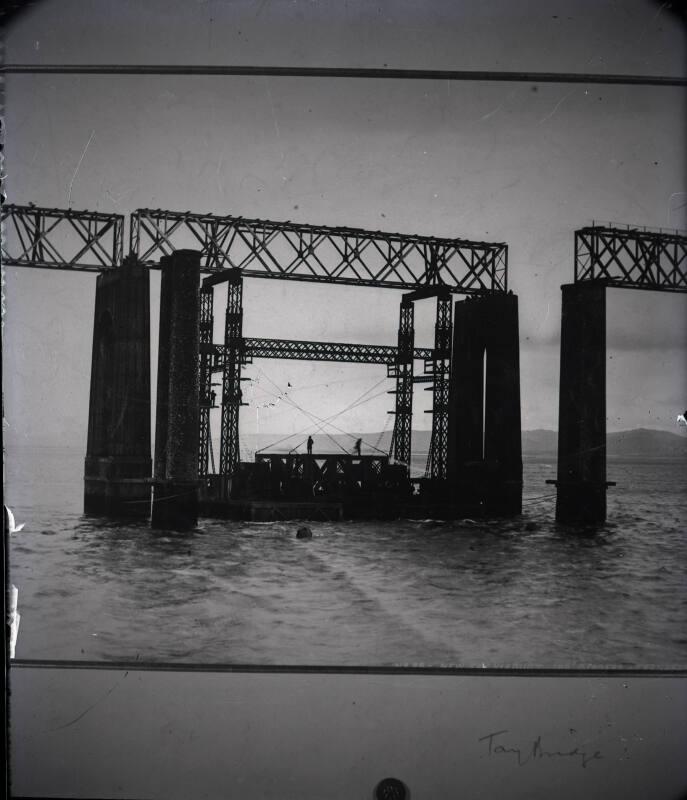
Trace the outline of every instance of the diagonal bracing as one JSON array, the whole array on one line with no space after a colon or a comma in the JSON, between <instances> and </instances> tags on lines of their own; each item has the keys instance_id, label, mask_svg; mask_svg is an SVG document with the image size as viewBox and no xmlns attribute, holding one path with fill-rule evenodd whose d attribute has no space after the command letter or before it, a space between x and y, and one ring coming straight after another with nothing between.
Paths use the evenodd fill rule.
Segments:
<instances>
[{"instance_id":1,"label":"diagonal bracing","mask_svg":"<svg viewBox=\"0 0 687 800\"><path fill-rule=\"evenodd\" d=\"M592 226L575 231L575 282L602 281L608 286L623 288L644 289L667 292L687 292L687 236L676 232L642 230L634 228Z\"/></svg>"},{"instance_id":2,"label":"diagonal bracing","mask_svg":"<svg viewBox=\"0 0 687 800\"><path fill-rule=\"evenodd\" d=\"M2 261L5 266L63 269L100 272L119 267L123 257L123 239L124 215L8 204L2 207L0 219L2 223Z\"/></svg>"},{"instance_id":3,"label":"diagonal bracing","mask_svg":"<svg viewBox=\"0 0 687 800\"><path fill-rule=\"evenodd\" d=\"M431 285L446 285L450 290L471 293L507 290L507 248L505 244L401 234L340 227L331 227L162 210L140 209L131 215L130 246L140 261L154 265L161 257L179 249L189 248L201 250L201 269L207 273L233 268L241 269L243 276L276 278L329 283L407 289ZM435 256L430 260L427 256L429 249Z\"/></svg>"}]
</instances>

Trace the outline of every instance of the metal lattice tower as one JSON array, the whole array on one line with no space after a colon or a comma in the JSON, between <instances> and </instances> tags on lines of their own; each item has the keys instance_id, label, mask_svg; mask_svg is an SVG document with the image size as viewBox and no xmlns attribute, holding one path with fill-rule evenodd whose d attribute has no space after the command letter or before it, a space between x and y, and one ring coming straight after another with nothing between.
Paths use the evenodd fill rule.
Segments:
<instances>
[{"instance_id":1,"label":"metal lattice tower","mask_svg":"<svg viewBox=\"0 0 687 800\"><path fill-rule=\"evenodd\" d=\"M435 345L432 356L433 394L433 404L431 412L433 415L432 434L425 477L437 480L445 480L447 476L449 400L449 393L451 362L452 330L452 308L453 304L451 295L448 291L437 298L435 333Z\"/></svg>"},{"instance_id":2,"label":"metal lattice tower","mask_svg":"<svg viewBox=\"0 0 687 800\"><path fill-rule=\"evenodd\" d=\"M213 353L212 349L213 323L213 306L214 294L213 287L203 285L200 291L200 314L199 365L200 411L199 440L199 477L207 476L209 469L209 455L211 431L210 426L210 413L212 406L211 396L212 388L212 365Z\"/></svg>"},{"instance_id":3,"label":"metal lattice tower","mask_svg":"<svg viewBox=\"0 0 687 800\"><path fill-rule=\"evenodd\" d=\"M242 351L242 321L243 317L242 298L243 281L240 269L231 270L227 283L227 304L225 322L225 357L222 378L222 415L219 472L224 476L231 476L235 471L240 460L239 439L239 410L242 402L241 381Z\"/></svg>"},{"instance_id":4,"label":"metal lattice tower","mask_svg":"<svg viewBox=\"0 0 687 800\"><path fill-rule=\"evenodd\" d=\"M400 317L398 335L398 341L397 362L394 369L396 380L396 398L395 421L390 454L396 462L405 466L409 474L410 468L412 420L414 353L414 306L412 301L407 301L403 299L400 308Z\"/></svg>"}]
</instances>

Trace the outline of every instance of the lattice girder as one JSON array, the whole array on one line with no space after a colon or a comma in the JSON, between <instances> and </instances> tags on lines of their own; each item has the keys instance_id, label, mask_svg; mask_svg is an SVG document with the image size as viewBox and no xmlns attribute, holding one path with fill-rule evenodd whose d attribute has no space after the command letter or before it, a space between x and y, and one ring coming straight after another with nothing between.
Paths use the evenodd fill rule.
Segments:
<instances>
[{"instance_id":1,"label":"lattice girder","mask_svg":"<svg viewBox=\"0 0 687 800\"><path fill-rule=\"evenodd\" d=\"M242 341L242 363L246 363L255 358L269 358L295 360L326 361L349 363L380 364L393 365L397 363L398 351L397 347L391 346L296 340L270 339L244 337ZM223 370L224 358L224 348L218 345L213 347L215 354L213 371ZM431 358L433 350L429 348L415 348L413 358L424 361Z\"/></svg>"},{"instance_id":2,"label":"lattice girder","mask_svg":"<svg viewBox=\"0 0 687 800\"><path fill-rule=\"evenodd\" d=\"M575 282L602 281L608 286L671 292L687 292L687 236L677 233L599 226L592 226L575 231Z\"/></svg>"},{"instance_id":3,"label":"lattice girder","mask_svg":"<svg viewBox=\"0 0 687 800\"><path fill-rule=\"evenodd\" d=\"M451 289L469 293L488 291L507 291L507 248L505 244L400 234L339 227L330 227L163 210L139 209L131 215L131 249L141 261L154 264L162 256L178 249L191 248L201 250L201 267L206 273L237 267L246 276L408 289L434 284L444 284Z\"/></svg>"},{"instance_id":4,"label":"lattice girder","mask_svg":"<svg viewBox=\"0 0 687 800\"><path fill-rule=\"evenodd\" d=\"M116 214L8 204L3 206L0 216L3 228L2 243L2 261L4 266L8 266L100 272L119 267L122 263L124 216Z\"/></svg>"}]
</instances>

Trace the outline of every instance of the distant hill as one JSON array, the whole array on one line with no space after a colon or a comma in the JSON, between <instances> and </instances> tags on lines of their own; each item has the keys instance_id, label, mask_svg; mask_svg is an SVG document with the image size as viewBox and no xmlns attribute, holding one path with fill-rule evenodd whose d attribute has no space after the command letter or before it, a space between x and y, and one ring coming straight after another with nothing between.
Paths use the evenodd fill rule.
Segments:
<instances>
[{"instance_id":1,"label":"distant hill","mask_svg":"<svg viewBox=\"0 0 687 800\"><path fill-rule=\"evenodd\" d=\"M687 458L687 431L681 435L664 431L643 428L627 431L607 433L607 455L612 457L627 458ZM538 429L531 431L523 431L522 438L523 454L555 456L557 452L557 431Z\"/></svg>"},{"instance_id":2,"label":"distant hill","mask_svg":"<svg viewBox=\"0 0 687 800\"><path fill-rule=\"evenodd\" d=\"M644 428L608 434L607 439L607 454L611 456L624 457L679 458L687 458L687 432L681 435L663 431Z\"/></svg>"},{"instance_id":3,"label":"distant hill","mask_svg":"<svg viewBox=\"0 0 687 800\"><path fill-rule=\"evenodd\" d=\"M557 451L558 435L556 431L541 429L534 429L536 430L522 432L522 442L523 454L532 455L555 455Z\"/></svg>"}]
</instances>

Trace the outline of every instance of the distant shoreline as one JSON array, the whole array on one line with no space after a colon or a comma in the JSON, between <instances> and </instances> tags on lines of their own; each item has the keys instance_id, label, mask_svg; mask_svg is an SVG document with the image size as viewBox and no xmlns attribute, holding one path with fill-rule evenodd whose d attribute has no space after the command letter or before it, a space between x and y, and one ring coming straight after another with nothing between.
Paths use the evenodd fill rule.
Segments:
<instances>
[{"instance_id":1,"label":"distant shoreline","mask_svg":"<svg viewBox=\"0 0 687 800\"><path fill-rule=\"evenodd\" d=\"M607 434L607 458L610 462L643 463L675 463L687 461L687 429L680 433L669 432L665 430L641 428L627 431L611 432ZM315 441L314 452L331 452L334 444L346 452L352 452L351 441L360 436L363 440L363 453L378 450L381 454L389 451L390 431L383 432L354 432L349 435L338 434L330 436L313 433ZM555 461L557 456L558 432L547 429L536 429L522 431L522 452L524 460ZM14 442L5 437L5 455L10 456L12 452L35 450L80 454L85 457L86 443L62 443L31 441ZM271 450L272 441L282 439L284 435L273 433L247 434L242 437L245 450L250 454L256 449ZM417 458L425 457L429 448L431 432L427 430L413 430L413 455ZM273 448L275 452L288 453L288 440Z\"/></svg>"}]
</instances>

